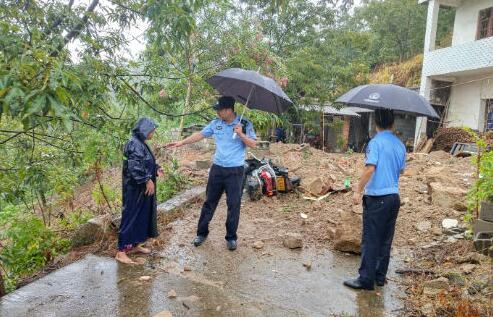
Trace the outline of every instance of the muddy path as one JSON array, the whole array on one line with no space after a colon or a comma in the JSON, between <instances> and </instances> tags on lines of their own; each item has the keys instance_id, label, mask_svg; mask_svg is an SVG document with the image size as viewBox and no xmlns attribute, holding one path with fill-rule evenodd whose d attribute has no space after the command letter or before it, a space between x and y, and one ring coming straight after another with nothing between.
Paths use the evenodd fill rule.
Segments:
<instances>
[{"instance_id":1,"label":"muddy path","mask_svg":"<svg viewBox=\"0 0 493 317\"><path fill-rule=\"evenodd\" d=\"M168 241L162 250L140 260L145 261L143 265L127 266L119 264L110 258L91 255L80 261L59 270L2 298L0 302L0 316L153 316L166 310L174 316L368 316L398 316L402 309L401 292L395 282L397 278L391 273L389 284L372 292L358 292L345 288L342 284L344 279L356 274L359 262L358 256L335 253L326 248L307 243L303 248L293 250L283 247L281 238L282 228L276 228L276 219L260 217L247 211L242 213L239 232L239 248L233 252L227 250L224 238L224 227L226 208L222 201L211 224L211 233L203 246L196 248L191 244L199 211L197 205L193 205L185 210L182 218L172 222L162 234L168 237ZM261 241L265 245L260 249L253 248L254 241ZM271 227L271 232L264 229L263 223ZM143 276L150 276L148 281L139 280ZM170 291L175 291L176 297L168 295ZM390 270L395 271L395 260ZM311 268L305 267L310 262Z\"/></svg>"}]
</instances>

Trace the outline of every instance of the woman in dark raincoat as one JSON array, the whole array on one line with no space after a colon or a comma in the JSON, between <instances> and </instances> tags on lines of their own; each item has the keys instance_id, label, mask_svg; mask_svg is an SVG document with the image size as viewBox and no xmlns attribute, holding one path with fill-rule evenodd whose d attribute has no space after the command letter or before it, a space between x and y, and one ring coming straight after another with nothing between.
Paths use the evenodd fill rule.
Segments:
<instances>
[{"instance_id":1,"label":"woman in dark raincoat","mask_svg":"<svg viewBox=\"0 0 493 317\"><path fill-rule=\"evenodd\" d=\"M122 197L123 206L122 211L122 218L119 231L118 251L115 258L120 262L130 264L135 263L128 257L127 253L131 252L150 253L150 250L139 245L144 242L149 238L153 238L158 236L157 227L157 206L155 192L156 176L162 176L163 172L159 165L157 164L154 156L149 147L145 142L153 137L156 126L152 120L147 118L140 118L132 131L132 136L125 146L122 176L123 180Z\"/></svg>"}]
</instances>

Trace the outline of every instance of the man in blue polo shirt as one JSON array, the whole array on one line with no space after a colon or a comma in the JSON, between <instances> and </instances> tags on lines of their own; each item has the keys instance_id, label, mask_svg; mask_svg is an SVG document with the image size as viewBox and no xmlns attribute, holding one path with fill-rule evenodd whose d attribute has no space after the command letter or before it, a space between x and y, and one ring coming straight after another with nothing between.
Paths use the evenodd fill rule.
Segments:
<instances>
[{"instance_id":1,"label":"man in blue polo shirt","mask_svg":"<svg viewBox=\"0 0 493 317\"><path fill-rule=\"evenodd\" d=\"M363 202L363 226L361 262L358 279L344 281L344 285L356 289L373 290L375 282L378 286L384 286L390 258L390 254L397 216L400 207L399 188L399 176L404 171L406 151L404 144L392 133L394 121L393 111L386 109L375 110L375 121L377 128L377 134L368 144L366 152L365 169L354 192L353 201L356 205ZM364 197L361 196L364 189Z\"/></svg>"},{"instance_id":2,"label":"man in blue polo shirt","mask_svg":"<svg viewBox=\"0 0 493 317\"><path fill-rule=\"evenodd\" d=\"M206 193L206 200L203 205L197 228L197 236L194 241L194 246L200 246L205 240L209 232L208 228L223 192L226 192L228 210L226 224L226 234L227 246L229 250L235 250L237 246L237 230L239 223L240 210L243 182L246 147L256 147L256 135L251 122L245 119L240 120L234 111L235 98L227 96L223 96L218 99L218 103L213 107L216 111L218 118L209 123L200 133L196 133L184 140L168 144L168 149L197 142L207 137L214 137L216 145L216 151L214 155L213 164L210 170Z\"/></svg>"}]
</instances>

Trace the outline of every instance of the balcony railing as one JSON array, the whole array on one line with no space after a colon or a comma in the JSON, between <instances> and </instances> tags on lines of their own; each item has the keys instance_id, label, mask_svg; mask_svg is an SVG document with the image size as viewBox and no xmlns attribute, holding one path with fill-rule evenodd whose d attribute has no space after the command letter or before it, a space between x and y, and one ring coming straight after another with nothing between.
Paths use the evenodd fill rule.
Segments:
<instances>
[{"instance_id":1,"label":"balcony railing","mask_svg":"<svg viewBox=\"0 0 493 317\"><path fill-rule=\"evenodd\" d=\"M424 57L423 68L423 73L427 76L444 75L486 68L493 67L493 36L485 39L436 50L426 53Z\"/></svg>"}]
</instances>

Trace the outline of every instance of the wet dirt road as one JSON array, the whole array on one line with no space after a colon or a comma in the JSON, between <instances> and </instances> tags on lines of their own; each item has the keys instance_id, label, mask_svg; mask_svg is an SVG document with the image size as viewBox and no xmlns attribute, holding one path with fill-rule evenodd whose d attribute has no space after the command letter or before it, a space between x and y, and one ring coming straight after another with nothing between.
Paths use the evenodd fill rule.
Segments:
<instances>
[{"instance_id":1,"label":"wet dirt road","mask_svg":"<svg viewBox=\"0 0 493 317\"><path fill-rule=\"evenodd\" d=\"M147 257L144 265L127 266L119 264L112 259L90 255L78 262L61 269L0 299L0 316L151 316L167 310L174 316L369 316L374 317L399 315L402 304L398 297L402 295L394 282L390 281L384 288L378 288L376 292L350 290L342 285L343 280L356 274L360 258L310 247L296 250L287 249L276 243L266 243L262 250L253 249L251 243L240 238L238 251L227 251L224 238L224 212L220 212L211 225L211 234L203 246L196 248L191 244L195 231L196 214L173 222L169 242L159 254ZM240 237L255 233L253 227L248 227L248 215L240 231ZM172 289L177 293L177 298L169 298L167 293ZM310 271L302 265L307 261L313 262ZM150 276L150 281L139 281L140 276Z\"/></svg>"}]
</instances>

